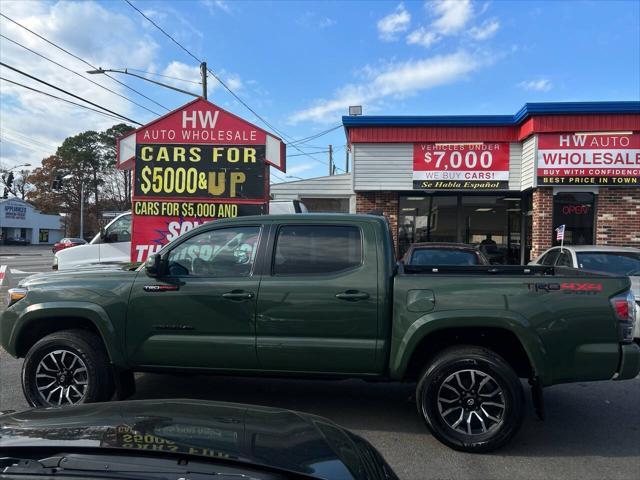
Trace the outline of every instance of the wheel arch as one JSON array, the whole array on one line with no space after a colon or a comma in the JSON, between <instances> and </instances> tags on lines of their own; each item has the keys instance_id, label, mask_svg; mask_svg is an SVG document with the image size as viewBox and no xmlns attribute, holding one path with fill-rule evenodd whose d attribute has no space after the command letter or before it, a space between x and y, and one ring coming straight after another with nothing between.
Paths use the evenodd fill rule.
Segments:
<instances>
[{"instance_id":1,"label":"wheel arch","mask_svg":"<svg viewBox=\"0 0 640 480\"><path fill-rule=\"evenodd\" d=\"M74 329L80 329L96 334L102 341L110 361L114 365L124 367L126 363L115 330L103 308L93 304L81 305L76 304L72 305L60 304L53 305L47 304L37 304L31 306L24 312L12 333L14 350L17 357L24 357L30 348L39 340L49 334L60 331Z\"/></svg>"},{"instance_id":2,"label":"wheel arch","mask_svg":"<svg viewBox=\"0 0 640 480\"><path fill-rule=\"evenodd\" d=\"M404 336L392 349L390 376L395 379L415 379L426 364L440 352L447 348L457 345L470 345L488 348L503 357L514 369L520 377L529 378L536 377L545 378L544 360L544 347L540 339L534 332L526 320L511 312L471 314L467 312L442 312L436 316L425 316L413 323Z\"/></svg>"}]
</instances>

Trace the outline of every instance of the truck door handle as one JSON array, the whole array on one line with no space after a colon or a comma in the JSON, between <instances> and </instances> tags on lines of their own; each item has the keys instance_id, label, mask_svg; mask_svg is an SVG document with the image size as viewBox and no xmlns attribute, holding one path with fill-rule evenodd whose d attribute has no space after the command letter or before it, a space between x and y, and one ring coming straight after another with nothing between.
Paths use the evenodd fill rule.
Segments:
<instances>
[{"instance_id":1,"label":"truck door handle","mask_svg":"<svg viewBox=\"0 0 640 480\"><path fill-rule=\"evenodd\" d=\"M238 291L234 290L234 291L223 293L222 296L223 298L231 300L245 300L252 299L254 295L252 292L240 291Z\"/></svg>"},{"instance_id":2,"label":"truck door handle","mask_svg":"<svg viewBox=\"0 0 640 480\"><path fill-rule=\"evenodd\" d=\"M353 301L363 300L369 298L369 294L365 292L361 292L356 290L348 290L341 293L336 294L335 297L342 300Z\"/></svg>"}]
</instances>

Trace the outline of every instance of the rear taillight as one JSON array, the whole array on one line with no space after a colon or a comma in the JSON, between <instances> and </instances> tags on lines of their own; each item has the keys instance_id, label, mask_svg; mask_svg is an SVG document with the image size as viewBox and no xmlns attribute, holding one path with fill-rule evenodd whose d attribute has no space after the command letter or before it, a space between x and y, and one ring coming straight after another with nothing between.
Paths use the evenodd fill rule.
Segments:
<instances>
[{"instance_id":1,"label":"rear taillight","mask_svg":"<svg viewBox=\"0 0 640 480\"><path fill-rule=\"evenodd\" d=\"M614 312L619 323L620 341L625 343L629 343L633 341L634 323L635 323L636 309L635 299L631 291L626 294L620 295L612 298L611 302Z\"/></svg>"}]
</instances>

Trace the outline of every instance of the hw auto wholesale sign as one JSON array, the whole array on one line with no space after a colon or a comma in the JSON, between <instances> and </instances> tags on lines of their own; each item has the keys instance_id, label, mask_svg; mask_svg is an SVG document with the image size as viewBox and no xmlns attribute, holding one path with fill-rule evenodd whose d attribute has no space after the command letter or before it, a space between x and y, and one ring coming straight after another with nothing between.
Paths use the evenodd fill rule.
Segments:
<instances>
[{"instance_id":1,"label":"hw auto wholesale sign","mask_svg":"<svg viewBox=\"0 0 640 480\"><path fill-rule=\"evenodd\" d=\"M486 190L507 189L509 177L509 143L504 142L496 143L430 143L414 144L413 153L413 189L456 190Z\"/></svg>"},{"instance_id":2,"label":"hw auto wholesale sign","mask_svg":"<svg viewBox=\"0 0 640 480\"><path fill-rule=\"evenodd\" d=\"M284 170L284 146L280 140L265 131L202 99L198 99L120 139L118 147L119 168L133 170L132 240L131 261L139 262L182 234L203 223L217 219L267 213L269 164Z\"/></svg>"},{"instance_id":3,"label":"hw auto wholesale sign","mask_svg":"<svg viewBox=\"0 0 640 480\"><path fill-rule=\"evenodd\" d=\"M616 186L640 186L640 133L587 133L585 134L539 134L538 139L538 147L537 180L538 186L547 185L593 185Z\"/></svg>"}]
</instances>

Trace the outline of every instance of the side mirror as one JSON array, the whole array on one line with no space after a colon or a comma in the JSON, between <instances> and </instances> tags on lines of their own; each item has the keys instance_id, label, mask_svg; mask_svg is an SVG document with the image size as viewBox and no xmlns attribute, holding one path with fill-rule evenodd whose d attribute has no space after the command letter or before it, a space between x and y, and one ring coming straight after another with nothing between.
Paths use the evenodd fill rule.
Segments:
<instances>
[{"instance_id":1,"label":"side mirror","mask_svg":"<svg viewBox=\"0 0 640 480\"><path fill-rule=\"evenodd\" d=\"M153 277L160 277L163 273L163 265L162 256L159 254L153 254L146 259L145 265L145 269L148 276Z\"/></svg>"},{"instance_id":2,"label":"side mirror","mask_svg":"<svg viewBox=\"0 0 640 480\"><path fill-rule=\"evenodd\" d=\"M100 232L100 239L103 240L104 240L106 236L106 232L105 227L101 227Z\"/></svg>"}]
</instances>

